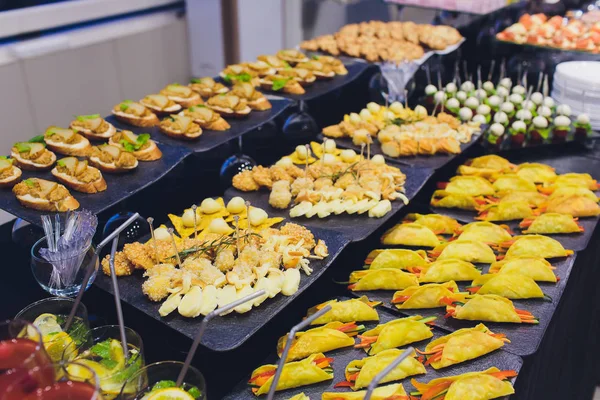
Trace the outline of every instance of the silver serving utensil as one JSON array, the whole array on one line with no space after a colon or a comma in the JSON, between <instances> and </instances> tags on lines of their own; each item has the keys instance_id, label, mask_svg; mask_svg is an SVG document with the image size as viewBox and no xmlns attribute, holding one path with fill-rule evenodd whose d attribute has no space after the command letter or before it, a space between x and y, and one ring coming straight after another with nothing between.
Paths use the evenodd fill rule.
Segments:
<instances>
[{"instance_id":1,"label":"silver serving utensil","mask_svg":"<svg viewBox=\"0 0 600 400\"><path fill-rule=\"evenodd\" d=\"M364 400L370 400L374 390L378 385L381 380L386 376L403 361L408 357L414 352L414 347L410 347L405 349L403 353L399 356L381 372L375 376L371 382L368 387L365 395Z\"/></svg>"}]
</instances>

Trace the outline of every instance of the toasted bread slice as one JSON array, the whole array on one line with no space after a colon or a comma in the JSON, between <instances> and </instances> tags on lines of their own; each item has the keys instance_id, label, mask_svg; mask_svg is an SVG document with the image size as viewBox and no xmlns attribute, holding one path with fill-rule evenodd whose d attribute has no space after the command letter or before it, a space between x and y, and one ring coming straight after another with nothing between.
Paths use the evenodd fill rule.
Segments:
<instances>
[{"instance_id":1,"label":"toasted bread slice","mask_svg":"<svg viewBox=\"0 0 600 400\"><path fill-rule=\"evenodd\" d=\"M242 110L234 110L230 108L221 107L217 106L213 106L209 105L208 107L209 107L214 111L225 117L236 118L242 118L247 117L250 113L252 109L248 106Z\"/></svg>"},{"instance_id":2,"label":"toasted bread slice","mask_svg":"<svg viewBox=\"0 0 600 400\"><path fill-rule=\"evenodd\" d=\"M37 144L30 144L33 146L40 147L41 145L41 150L37 149L41 152L48 152L50 155L49 161L45 163L36 162L36 160L32 160L22 157L20 152L16 151L14 146L11 150L11 157L14 161L16 166L24 170L41 171L51 169L56 161L56 155L52 152L45 148L44 144L39 143Z\"/></svg>"},{"instance_id":3,"label":"toasted bread slice","mask_svg":"<svg viewBox=\"0 0 600 400\"><path fill-rule=\"evenodd\" d=\"M136 116L132 114L128 114L125 112L112 110L114 116L119 120L131 125L139 127L152 127L158 124L159 120L155 113L151 113L142 117Z\"/></svg>"},{"instance_id":4,"label":"toasted bread slice","mask_svg":"<svg viewBox=\"0 0 600 400\"><path fill-rule=\"evenodd\" d=\"M107 139L113 136L116 132L116 128L111 124L105 121L108 125L108 129L101 133L95 133L90 129L84 128L80 126L76 126L73 124L74 120L70 125L70 128L75 130L87 138L93 140L100 140Z\"/></svg>"},{"instance_id":5,"label":"toasted bread slice","mask_svg":"<svg viewBox=\"0 0 600 400\"><path fill-rule=\"evenodd\" d=\"M131 153L125 151L121 148L117 146L109 144L95 147L89 159L90 163L101 171L109 173L120 173L132 171L137 167L139 163L137 158ZM125 157L129 157L133 161L130 166L118 166L115 160L117 160L121 157L122 153L126 153ZM100 152L104 152L111 157L112 162L102 161Z\"/></svg>"},{"instance_id":6,"label":"toasted bread slice","mask_svg":"<svg viewBox=\"0 0 600 400\"><path fill-rule=\"evenodd\" d=\"M182 107L167 96L162 94L149 94L138 102L156 114L161 115L173 113L181 111Z\"/></svg>"},{"instance_id":7,"label":"toasted bread slice","mask_svg":"<svg viewBox=\"0 0 600 400\"><path fill-rule=\"evenodd\" d=\"M71 129L67 129L51 126L47 130L44 136L44 140L48 148L51 150L62 154L76 156L87 156L91 149L91 145L88 139L77 133ZM78 140L76 143L66 143L56 139L60 138L66 140L70 140L74 138Z\"/></svg>"},{"instance_id":8,"label":"toasted bread slice","mask_svg":"<svg viewBox=\"0 0 600 400\"><path fill-rule=\"evenodd\" d=\"M133 156L138 160L143 161L154 161L162 158L162 153L160 149L154 141L150 139L146 143L150 144L145 148L141 148L137 150L130 151ZM122 150L126 150L125 149L124 145L115 139L121 135L115 135L109 139L109 144L117 147ZM122 131L121 134L128 135L130 139L129 142L137 141L137 138L141 135L137 135L130 131Z\"/></svg>"},{"instance_id":9,"label":"toasted bread slice","mask_svg":"<svg viewBox=\"0 0 600 400\"><path fill-rule=\"evenodd\" d=\"M260 98L250 101L249 99L248 103L249 107L254 110L259 111L264 111L272 108L272 105L266 97L260 97Z\"/></svg>"},{"instance_id":10,"label":"toasted bread slice","mask_svg":"<svg viewBox=\"0 0 600 400\"><path fill-rule=\"evenodd\" d=\"M72 174L63 171L59 171L58 167L53 168L51 172L57 179L68 187L77 191L85 193L96 193L106 190L107 184L99 170L91 166L87 165L87 161L80 161L73 157L68 157L58 161L58 164L67 168ZM79 175L89 169L93 170L100 176L96 180L89 182L83 182L78 177Z\"/></svg>"},{"instance_id":11,"label":"toasted bread slice","mask_svg":"<svg viewBox=\"0 0 600 400\"><path fill-rule=\"evenodd\" d=\"M7 176L3 178L0 178L0 187L9 187L14 185L18 182L21 177L22 173L21 169L13 165L13 160L4 158L0 159L0 171L3 173L8 172Z\"/></svg>"},{"instance_id":12,"label":"toasted bread slice","mask_svg":"<svg viewBox=\"0 0 600 400\"><path fill-rule=\"evenodd\" d=\"M159 126L160 131L168 136L178 139L189 140L194 140L202 135L202 130L199 125L193 122L193 118L185 116L182 111L181 115L173 115L164 119ZM170 123L172 119L173 123Z\"/></svg>"},{"instance_id":13,"label":"toasted bread slice","mask_svg":"<svg viewBox=\"0 0 600 400\"><path fill-rule=\"evenodd\" d=\"M261 82L261 86L263 89L276 92L280 90L285 93L290 94L294 94L298 95L305 94L306 92L302 85L298 82L294 80L290 79L283 87L277 90L273 90L273 83L275 82L269 80L263 79Z\"/></svg>"},{"instance_id":14,"label":"toasted bread slice","mask_svg":"<svg viewBox=\"0 0 600 400\"><path fill-rule=\"evenodd\" d=\"M80 205L78 201L69 193L67 188L57 183L37 178L30 178L15 185L13 190L18 200L23 206L41 211L45 211L64 212L77 209ZM67 196L58 201L51 201L46 198L48 194L58 188L65 189ZM41 186L40 195L35 196L27 191L27 187L32 184L38 184Z\"/></svg>"}]
</instances>

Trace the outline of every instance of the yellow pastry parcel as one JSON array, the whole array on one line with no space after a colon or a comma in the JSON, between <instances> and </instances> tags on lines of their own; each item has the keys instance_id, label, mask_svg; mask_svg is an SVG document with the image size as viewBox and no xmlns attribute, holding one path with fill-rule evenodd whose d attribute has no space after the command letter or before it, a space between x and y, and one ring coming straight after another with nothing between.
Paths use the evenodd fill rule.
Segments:
<instances>
[{"instance_id":1,"label":"yellow pastry parcel","mask_svg":"<svg viewBox=\"0 0 600 400\"><path fill-rule=\"evenodd\" d=\"M519 225L523 230L522 233L553 234L558 234L579 233L584 231L583 227L579 225L571 215L555 213L545 213L533 218L524 219Z\"/></svg>"},{"instance_id":2,"label":"yellow pastry parcel","mask_svg":"<svg viewBox=\"0 0 600 400\"><path fill-rule=\"evenodd\" d=\"M418 279L420 283L441 283L451 281L470 281L477 278L481 275L481 271L469 262L458 259L448 259L437 260L420 270Z\"/></svg>"},{"instance_id":3,"label":"yellow pastry parcel","mask_svg":"<svg viewBox=\"0 0 600 400\"><path fill-rule=\"evenodd\" d=\"M527 276L539 282L548 282L555 283L557 282L557 278L554 272L554 268L548 261L541 257L537 256L519 256L508 259L505 259L494 263L490 265L489 273L505 274L516 273Z\"/></svg>"},{"instance_id":4,"label":"yellow pastry parcel","mask_svg":"<svg viewBox=\"0 0 600 400\"><path fill-rule=\"evenodd\" d=\"M458 240L442 244L434 248L429 254L437 257L437 260L452 259L458 259L474 263L492 263L496 261L496 257L492 249L484 242L473 240L466 240L458 239Z\"/></svg>"},{"instance_id":5,"label":"yellow pastry parcel","mask_svg":"<svg viewBox=\"0 0 600 400\"><path fill-rule=\"evenodd\" d=\"M477 294L461 299L444 299L447 305L446 309L447 313L446 316L461 320L482 321L509 323L523 323L538 324L539 320L528 311L516 309L510 300L502 296L490 294L482 295Z\"/></svg>"},{"instance_id":6,"label":"yellow pastry parcel","mask_svg":"<svg viewBox=\"0 0 600 400\"><path fill-rule=\"evenodd\" d=\"M574 195L567 195L553 198L549 200L544 209L545 212L551 212L564 214L568 214L574 217L591 217L600 215L600 207L597 202L584 195L572 194Z\"/></svg>"},{"instance_id":7,"label":"yellow pastry parcel","mask_svg":"<svg viewBox=\"0 0 600 400\"><path fill-rule=\"evenodd\" d=\"M417 352L426 356L425 365L430 365L435 369L439 369L443 368L477 358L503 347L505 342L511 343L504 334L496 334L491 331L483 324L479 324L472 328L464 328L434 340L427 344L424 352L418 351Z\"/></svg>"},{"instance_id":8,"label":"yellow pastry parcel","mask_svg":"<svg viewBox=\"0 0 600 400\"><path fill-rule=\"evenodd\" d=\"M564 185L554 189L547 199L550 201L560 197L575 195L589 198L591 200L597 203L600 199L593 191L585 187L576 186L572 185Z\"/></svg>"},{"instance_id":9,"label":"yellow pastry parcel","mask_svg":"<svg viewBox=\"0 0 600 400\"><path fill-rule=\"evenodd\" d=\"M450 194L466 195L467 196L492 195L495 193L495 189L490 182L483 178L478 176L453 176L450 180L443 188L444 191Z\"/></svg>"},{"instance_id":10,"label":"yellow pastry parcel","mask_svg":"<svg viewBox=\"0 0 600 400\"><path fill-rule=\"evenodd\" d=\"M300 393L294 396L287 400L310 400L310 398L303 393Z\"/></svg>"},{"instance_id":11,"label":"yellow pastry parcel","mask_svg":"<svg viewBox=\"0 0 600 400\"><path fill-rule=\"evenodd\" d=\"M420 247L435 247L440 244L440 240L432 230L425 226L414 223L401 223L393 227L384 233L381 239L382 244L389 245L422 246Z\"/></svg>"},{"instance_id":12,"label":"yellow pastry parcel","mask_svg":"<svg viewBox=\"0 0 600 400\"><path fill-rule=\"evenodd\" d=\"M413 286L398 292L394 293L393 297L391 302L399 309L422 309L443 307L446 304L443 299L447 298L451 299L457 297L458 287L454 281L451 281L439 284L426 284L419 286Z\"/></svg>"},{"instance_id":13,"label":"yellow pastry parcel","mask_svg":"<svg viewBox=\"0 0 600 400\"><path fill-rule=\"evenodd\" d=\"M508 231L508 227L491 223L487 221L479 221L464 225L458 232L458 240L474 240L483 242L496 244L511 240L512 236Z\"/></svg>"},{"instance_id":14,"label":"yellow pastry parcel","mask_svg":"<svg viewBox=\"0 0 600 400\"><path fill-rule=\"evenodd\" d=\"M455 376L433 379L426 384L417 382L414 378L411 382L421 396L419 400L431 400L443 398L445 400L464 400L471 399L483 400L494 399L511 395L515 393L514 389L508 379L518 376L516 372L511 370L501 371L497 367L492 367L485 371L477 372L470 372Z\"/></svg>"},{"instance_id":15,"label":"yellow pastry parcel","mask_svg":"<svg viewBox=\"0 0 600 400\"><path fill-rule=\"evenodd\" d=\"M378 249L370 252L366 257L365 264L370 269L391 268L395 268L407 270L410 267L422 267L428 265L428 260L427 253L423 250L392 249Z\"/></svg>"},{"instance_id":16,"label":"yellow pastry parcel","mask_svg":"<svg viewBox=\"0 0 600 400\"><path fill-rule=\"evenodd\" d=\"M383 350L375 355L352 361L346 366L345 373L346 380L335 385L335 387L349 387L353 390L357 390L362 388L366 388L375 377L388 366L406 350L394 349ZM386 383L403 379L410 376L426 373L425 366L417 360L414 350L412 354L405 359L379 382Z\"/></svg>"},{"instance_id":17,"label":"yellow pastry parcel","mask_svg":"<svg viewBox=\"0 0 600 400\"><path fill-rule=\"evenodd\" d=\"M385 400L396 399L400 400L406 398L407 395L401 383L400 383L377 387L372 393L371 400ZM322 395L321 400L363 400L366 394L366 389L361 391L351 392L324 392Z\"/></svg>"},{"instance_id":18,"label":"yellow pastry parcel","mask_svg":"<svg viewBox=\"0 0 600 400\"><path fill-rule=\"evenodd\" d=\"M461 227L461 224L453 218L444 215L434 214L425 214L411 213L406 216L405 219L426 227L430 229L434 232L438 234L454 234L455 231Z\"/></svg>"},{"instance_id":19,"label":"yellow pastry parcel","mask_svg":"<svg viewBox=\"0 0 600 400\"><path fill-rule=\"evenodd\" d=\"M542 193L529 191L525 192L517 191L519 192L510 192L497 195L500 196L499 203L508 202L525 202L533 207L539 207L548 201L548 197Z\"/></svg>"},{"instance_id":20,"label":"yellow pastry parcel","mask_svg":"<svg viewBox=\"0 0 600 400\"><path fill-rule=\"evenodd\" d=\"M591 175L586 173L566 173L558 176L553 183L554 188L562 186L575 186L587 188L590 190L595 191L599 189L597 181L593 179Z\"/></svg>"},{"instance_id":21,"label":"yellow pastry parcel","mask_svg":"<svg viewBox=\"0 0 600 400\"><path fill-rule=\"evenodd\" d=\"M546 184L550 184L555 180L557 176L555 172L554 168L544 164L538 163L523 163L518 166L516 174L521 178L533 183Z\"/></svg>"},{"instance_id":22,"label":"yellow pastry parcel","mask_svg":"<svg viewBox=\"0 0 600 400\"><path fill-rule=\"evenodd\" d=\"M430 203L430 206L444 208L455 208L474 211L483 204L486 202L481 198L478 198L474 196L459 194L452 194L442 190L436 190L432 196Z\"/></svg>"},{"instance_id":23,"label":"yellow pastry parcel","mask_svg":"<svg viewBox=\"0 0 600 400\"><path fill-rule=\"evenodd\" d=\"M494 190L498 193L504 193L516 191L527 191L536 192L537 189L534 183L518 176L519 175L500 175L494 180L493 185Z\"/></svg>"},{"instance_id":24,"label":"yellow pastry parcel","mask_svg":"<svg viewBox=\"0 0 600 400\"><path fill-rule=\"evenodd\" d=\"M355 271L350 274L348 288L353 291L382 290L400 290L411 286L418 285L418 280L415 274L409 273L397 268L382 268L378 269L374 269Z\"/></svg>"},{"instance_id":25,"label":"yellow pastry parcel","mask_svg":"<svg viewBox=\"0 0 600 400\"><path fill-rule=\"evenodd\" d=\"M471 285L467 290L472 293L477 293L482 295L491 294L502 296L509 299L521 299L544 298L545 296L538 284L530 277L517 273L505 273L501 274L488 274L482 275L474 280Z\"/></svg>"},{"instance_id":26,"label":"yellow pastry parcel","mask_svg":"<svg viewBox=\"0 0 600 400\"><path fill-rule=\"evenodd\" d=\"M510 246L507 251L504 258L507 259L520 256L537 256L546 258L566 257L573 254L573 250L565 250L561 243L556 240L546 236L540 235L526 235L517 237L510 243L508 243Z\"/></svg>"},{"instance_id":27,"label":"yellow pastry parcel","mask_svg":"<svg viewBox=\"0 0 600 400\"><path fill-rule=\"evenodd\" d=\"M321 325L336 321L343 322L379 321L379 316L374 307L380 304L379 302L370 302L366 296L362 296L361 298L342 301L335 299L318 305L308 310L307 317L312 315L327 305L331 305L332 309L312 322L311 325Z\"/></svg>"},{"instance_id":28,"label":"yellow pastry parcel","mask_svg":"<svg viewBox=\"0 0 600 400\"><path fill-rule=\"evenodd\" d=\"M362 348L370 355L375 355L385 350L400 347L412 343L428 339L433 336L432 329L426 324L434 321L437 317L432 317L424 318L419 315L392 320L386 323L378 325L374 328L366 331L357 337L362 341L354 347L358 348Z\"/></svg>"},{"instance_id":29,"label":"yellow pastry parcel","mask_svg":"<svg viewBox=\"0 0 600 400\"><path fill-rule=\"evenodd\" d=\"M497 155L488 155L484 156L478 157L467 162L466 165L475 168L491 169L500 172L509 172L515 168L514 164L510 163L510 161L504 158Z\"/></svg>"},{"instance_id":30,"label":"yellow pastry parcel","mask_svg":"<svg viewBox=\"0 0 600 400\"><path fill-rule=\"evenodd\" d=\"M533 216L533 211L528 202L522 201L503 201L497 204L491 204L482 208L476 219L488 221L507 221L527 218Z\"/></svg>"},{"instance_id":31,"label":"yellow pastry parcel","mask_svg":"<svg viewBox=\"0 0 600 400\"><path fill-rule=\"evenodd\" d=\"M329 365L333 360L324 356L322 353L316 353L303 360L294 362L286 363L283 367L279 381L277 384L276 391L284 390L313 384L333 379L333 368ZM268 393L278 365L271 364L262 366L254 370L248 383L251 387L252 392L257 396Z\"/></svg>"},{"instance_id":32,"label":"yellow pastry parcel","mask_svg":"<svg viewBox=\"0 0 600 400\"><path fill-rule=\"evenodd\" d=\"M292 342L286 361L288 362L302 359L316 353L323 353L337 349L354 345L354 339L351 337L356 335L360 330L364 329L364 326L359 326L354 323L331 322L323 326L296 333L296 335ZM286 334L279 339L277 345L277 353L280 358L286 344L288 335Z\"/></svg>"}]
</instances>

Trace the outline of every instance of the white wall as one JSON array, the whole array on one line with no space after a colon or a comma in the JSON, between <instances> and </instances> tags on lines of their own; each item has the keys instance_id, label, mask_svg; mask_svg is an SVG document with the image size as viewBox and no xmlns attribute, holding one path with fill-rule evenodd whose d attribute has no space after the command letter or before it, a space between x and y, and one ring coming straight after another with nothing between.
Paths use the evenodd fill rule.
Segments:
<instances>
[{"instance_id":1,"label":"white wall","mask_svg":"<svg viewBox=\"0 0 600 400\"><path fill-rule=\"evenodd\" d=\"M0 138L0 154L9 154L12 143L41 134L50 125L67 126L73 115L99 113L107 116L114 105L124 99L139 99L146 94L157 91L167 84L173 82L187 82L190 77L186 20L172 12L166 12L109 23L0 47ZM0 216L0 224L12 217L3 212Z\"/></svg>"}]
</instances>

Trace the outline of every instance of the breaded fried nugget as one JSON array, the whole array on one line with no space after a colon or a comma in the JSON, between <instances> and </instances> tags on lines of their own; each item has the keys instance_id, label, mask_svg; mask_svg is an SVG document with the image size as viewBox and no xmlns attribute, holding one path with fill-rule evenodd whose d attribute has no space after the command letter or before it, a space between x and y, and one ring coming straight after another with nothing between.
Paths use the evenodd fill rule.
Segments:
<instances>
[{"instance_id":1,"label":"breaded fried nugget","mask_svg":"<svg viewBox=\"0 0 600 400\"><path fill-rule=\"evenodd\" d=\"M168 297L171 286L171 278L167 276L163 275L155 275L145 281L142 285L142 290L145 295L152 301L159 302Z\"/></svg>"},{"instance_id":2,"label":"breaded fried nugget","mask_svg":"<svg viewBox=\"0 0 600 400\"><path fill-rule=\"evenodd\" d=\"M270 188L272 187L273 181L272 181L269 168L261 166L257 166L252 169L252 177L256 183L260 186Z\"/></svg>"},{"instance_id":3,"label":"breaded fried nugget","mask_svg":"<svg viewBox=\"0 0 600 400\"><path fill-rule=\"evenodd\" d=\"M259 184L254 180L252 172L253 171L247 170L239 173L234 176L232 182L233 187L239 190L244 191L255 191L259 189Z\"/></svg>"},{"instance_id":4,"label":"breaded fried nugget","mask_svg":"<svg viewBox=\"0 0 600 400\"><path fill-rule=\"evenodd\" d=\"M153 267L156 261L152 258L153 250L149 248L144 244L137 242L126 244L124 245L123 252L129 261L133 264L136 269L142 269L146 270Z\"/></svg>"},{"instance_id":5,"label":"breaded fried nugget","mask_svg":"<svg viewBox=\"0 0 600 400\"><path fill-rule=\"evenodd\" d=\"M291 223L286 223L280 230L281 234L289 236L292 244L297 244L300 240L304 240L303 241L302 247L310 251L316 244L313 234L308 229L303 226L297 224Z\"/></svg>"},{"instance_id":6,"label":"breaded fried nugget","mask_svg":"<svg viewBox=\"0 0 600 400\"><path fill-rule=\"evenodd\" d=\"M117 252L115 255L115 263L114 261L115 272L117 276L127 276L131 275L135 268L134 266L128 259L123 252ZM102 269L105 275L110 276L111 274L109 262L110 254L107 254L102 261Z\"/></svg>"}]
</instances>

